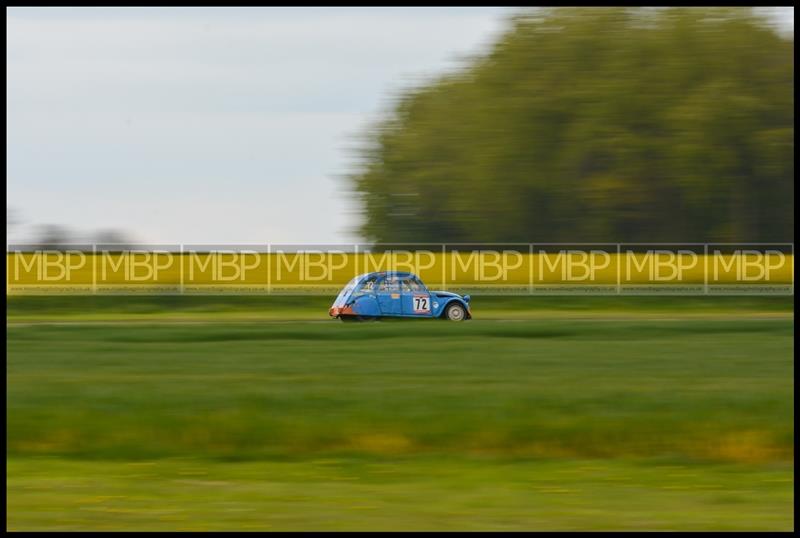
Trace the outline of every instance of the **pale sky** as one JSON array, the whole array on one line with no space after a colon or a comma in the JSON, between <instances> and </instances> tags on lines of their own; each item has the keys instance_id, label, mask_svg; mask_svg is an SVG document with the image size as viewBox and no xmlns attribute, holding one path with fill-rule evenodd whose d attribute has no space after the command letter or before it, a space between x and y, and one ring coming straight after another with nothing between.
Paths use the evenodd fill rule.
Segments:
<instances>
[{"instance_id":1,"label":"pale sky","mask_svg":"<svg viewBox=\"0 0 800 538\"><path fill-rule=\"evenodd\" d=\"M505 28L514 8L261 8L217 9L143 8L107 9L9 8L7 14L7 199L19 222L6 236L9 243L33 239L38 225L52 223L68 227L80 240L99 228L119 228L138 241L156 243L337 243L361 239L350 232L357 222L340 176L352 166L354 137L379 118L398 90L458 66L458 58L483 51ZM793 7L778 16L793 29Z\"/></svg>"},{"instance_id":2,"label":"pale sky","mask_svg":"<svg viewBox=\"0 0 800 538\"><path fill-rule=\"evenodd\" d=\"M357 222L340 178L352 164L354 137L382 114L392 93L425 76L453 68L461 55L479 52L499 34L512 10L499 8L259 9L9 9L7 13L7 204L21 219L6 238L11 243L32 237L40 223L63 224L81 236L99 228L122 228L139 241L171 243L333 243L359 239L349 232Z\"/></svg>"}]
</instances>

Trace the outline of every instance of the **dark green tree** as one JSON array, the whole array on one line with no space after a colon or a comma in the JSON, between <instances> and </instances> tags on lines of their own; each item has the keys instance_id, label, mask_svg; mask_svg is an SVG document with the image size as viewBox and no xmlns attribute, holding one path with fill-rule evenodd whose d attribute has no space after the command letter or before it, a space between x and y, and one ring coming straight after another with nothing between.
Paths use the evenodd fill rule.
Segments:
<instances>
[{"instance_id":1,"label":"dark green tree","mask_svg":"<svg viewBox=\"0 0 800 538\"><path fill-rule=\"evenodd\" d=\"M470 59L460 70L399 96L390 115L368 133L350 181L362 198L365 219L361 231L367 239L382 242L545 242L793 241L793 38L779 36L766 20L748 8L558 8L534 11L513 18L510 30L483 56Z\"/></svg>"}]
</instances>

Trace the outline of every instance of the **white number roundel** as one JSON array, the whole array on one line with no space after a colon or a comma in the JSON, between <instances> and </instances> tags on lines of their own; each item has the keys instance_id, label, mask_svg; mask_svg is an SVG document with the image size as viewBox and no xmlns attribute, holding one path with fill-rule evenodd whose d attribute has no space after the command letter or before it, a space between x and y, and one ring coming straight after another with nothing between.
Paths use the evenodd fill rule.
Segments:
<instances>
[{"instance_id":1,"label":"white number roundel","mask_svg":"<svg viewBox=\"0 0 800 538\"><path fill-rule=\"evenodd\" d=\"M415 313L424 312L429 312L430 308L429 297L425 295L414 295L413 298L413 308Z\"/></svg>"}]
</instances>

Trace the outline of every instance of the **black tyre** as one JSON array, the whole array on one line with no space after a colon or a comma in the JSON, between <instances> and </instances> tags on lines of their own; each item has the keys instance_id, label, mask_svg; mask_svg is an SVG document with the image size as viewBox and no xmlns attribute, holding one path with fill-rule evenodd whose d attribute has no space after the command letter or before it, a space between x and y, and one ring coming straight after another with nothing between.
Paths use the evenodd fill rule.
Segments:
<instances>
[{"instance_id":1,"label":"black tyre","mask_svg":"<svg viewBox=\"0 0 800 538\"><path fill-rule=\"evenodd\" d=\"M344 322L363 322L374 321L378 319L378 318L370 316L351 315L349 316L340 316L340 319Z\"/></svg>"},{"instance_id":2,"label":"black tyre","mask_svg":"<svg viewBox=\"0 0 800 538\"><path fill-rule=\"evenodd\" d=\"M451 321L463 321L466 317L466 310L460 303L454 302L449 305L446 308L444 317Z\"/></svg>"}]
</instances>

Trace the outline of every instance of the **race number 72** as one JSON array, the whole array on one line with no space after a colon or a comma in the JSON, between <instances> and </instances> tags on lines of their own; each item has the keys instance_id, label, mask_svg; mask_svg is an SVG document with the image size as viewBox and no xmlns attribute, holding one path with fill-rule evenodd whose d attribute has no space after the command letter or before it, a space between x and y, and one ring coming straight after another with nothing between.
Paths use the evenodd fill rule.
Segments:
<instances>
[{"instance_id":1,"label":"race number 72","mask_svg":"<svg viewBox=\"0 0 800 538\"><path fill-rule=\"evenodd\" d=\"M420 295L415 295L413 298L413 308L415 312L430 312L429 298L428 296Z\"/></svg>"}]
</instances>

